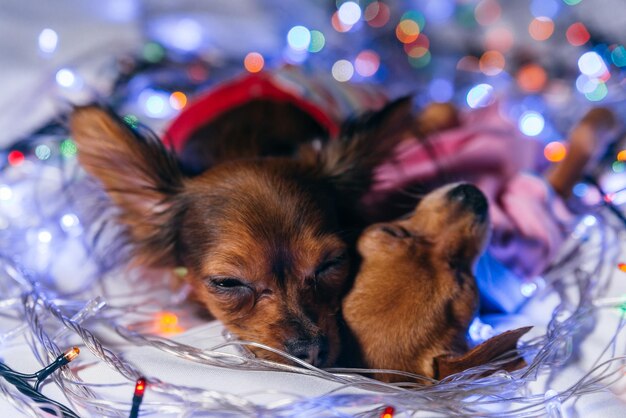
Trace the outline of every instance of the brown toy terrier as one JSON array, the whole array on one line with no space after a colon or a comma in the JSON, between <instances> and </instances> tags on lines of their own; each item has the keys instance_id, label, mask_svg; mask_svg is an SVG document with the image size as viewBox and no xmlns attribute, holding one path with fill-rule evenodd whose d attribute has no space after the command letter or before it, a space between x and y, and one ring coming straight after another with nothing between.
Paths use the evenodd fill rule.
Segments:
<instances>
[{"instance_id":1,"label":"brown toy terrier","mask_svg":"<svg viewBox=\"0 0 626 418\"><path fill-rule=\"evenodd\" d=\"M258 342L283 351L317 366L333 364L340 350L338 315L342 299L349 287L351 274L350 251L364 224L358 221L358 201L370 186L374 168L388 158L411 119L411 101L407 98L394 102L377 112L361 117L336 141L326 142L319 151L308 146L300 135L290 135L280 141L280 150L287 148L296 151L294 156L272 157L265 147L267 139L243 135L207 137L206 142L214 152L209 169L194 177L185 176L173 154L155 137L127 125L113 113L95 106L78 108L71 117L71 132L79 147L79 159L85 170L99 180L119 212L119 219L127 228L127 240L133 245L135 262L143 266L159 268L185 267L188 271L186 278L194 288L196 296L226 328L241 339ZM284 358L262 349L252 348L258 357L285 362ZM230 124L243 124L240 114ZM259 109L271 108L272 103L264 103Z\"/></svg>"},{"instance_id":2,"label":"brown toy terrier","mask_svg":"<svg viewBox=\"0 0 626 418\"><path fill-rule=\"evenodd\" d=\"M482 192L474 186L467 184L454 184L439 188L425 196L410 217L393 222L372 225L364 231L358 241L358 250L363 259L353 287L343 303L343 312L347 326L360 350L362 365L368 368L406 371L430 378L440 379L473 366L483 364L516 347L517 340L531 328L523 328L496 336L468 352L466 333L478 307L478 291L472 271L479 256L485 247L489 233L488 204ZM374 378L389 382L407 380L400 375L379 373ZM522 359L517 359L505 365L507 370L518 368L524 364Z\"/></svg>"}]
</instances>

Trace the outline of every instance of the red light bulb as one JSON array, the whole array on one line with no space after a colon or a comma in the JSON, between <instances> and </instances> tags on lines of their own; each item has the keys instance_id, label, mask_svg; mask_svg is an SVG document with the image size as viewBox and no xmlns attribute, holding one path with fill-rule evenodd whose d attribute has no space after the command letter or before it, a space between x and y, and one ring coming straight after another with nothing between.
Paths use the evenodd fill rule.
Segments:
<instances>
[{"instance_id":1,"label":"red light bulb","mask_svg":"<svg viewBox=\"0 0 626 418\"><path fill-rule=\"evenodd\" d=\"M135 389L134 396L138 397L142 397L144 394L146 386L146 381L144 377L137 379Z\"/></svg>"}]
</instances>

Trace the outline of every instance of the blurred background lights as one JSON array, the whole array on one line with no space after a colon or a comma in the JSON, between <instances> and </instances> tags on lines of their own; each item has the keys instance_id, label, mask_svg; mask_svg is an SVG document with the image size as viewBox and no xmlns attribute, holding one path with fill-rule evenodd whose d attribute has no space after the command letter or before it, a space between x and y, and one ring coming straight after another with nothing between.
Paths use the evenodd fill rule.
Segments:
<instances>
[{"instance_id":1,"label":"blurred background lights","mask_svg":"<svg viewBox=\"0 0 626 418\"><path fill-rule=\"evenodd\" d=\"M70 88L76 85L76 77L73 71L66 68L61 68L63 69L58 70L56 74L56 81L61 87Z\"/></svg>"},{"instance_id":2,"label":"blurred background lights","mask_svg":"<svg viewBox=\"0 0 626 418\"><path fill-rule=\"evenodd\" d=\"M21 151L15 150L8 152L7 159L9 165L14 166L18 166L22 164L24 162L25 158L24 154Z\"/></svg>"},{"instance_id":3,"label":"blurred background lights","mask_svg":"<svg viewBox=\"0 0 626 418\"><path fill-rule=\"evenodd\" d=\"M544 148L544 155L547 160L554 163L562 160L566 157L567 150L565 146L562 142L554 141L547 144Z\"/></svg>"},{"instance_id":4,"label":"blurred background lights","mask_svg":"<svg viewBox=\"0 0 626 418\"><path fill-rule=\"evenodd\" d=\"M476 6L474 13L476 21L483 26L487 26L495 22L500 18L501 14L501 9L500 5L497 0L481 0Z\"/></svg>"},{"instance_id":5,"label":"blurred background lights","mask_svg":"<svg viewBox=\"0 0 626 418\"><path fill-rule=\"evenodd\" d=\"M310 30L311 40L307 51L314 53L320 52L324 47L326 42L323 33L317 30Z\"/></svg>"},{"instance_id":6,"label":"blurred background lights","mask_svg":"<svg viewBox=\"0 0 626 418\"><path fill-rule=\"evenodd\" d=\"M52 53L56 50L58 43L58 36L56 32L52 29L46 28L40 34L38 38L38 42L39 48L42 52L47 53Z\"/></svg>"},{"instance_id":7,"label":"blurred background lights","mask_svg":"<svg viewBox=\"0 0 626 418\"><path fill-rule=\"evenodd\" d=\"M485 35L485 48L489 50L497 50L501 52L505 52L511 49L514 43L514 36L511 30L505 26L498 26L494 27L490 27L487 31Z\"/></svg>"},{"instance_id":8,"label":"blurred background lights","mask_svg":"<svg viewBox=\"0 0 626 418\"><path fill-rule=\"evenodd\" d=\"M147 116L154 118L164 118L170 116L173 110L170 104L170 94L163 91L151 89L145 89L138 95L138 101Z\"/></svg>"},{"instance_id":9,"label":"blurred background lights","mask_svg":"<svg viewBox=\"0 0 626 418\"><path fill-rule=\"evenodd\" d=\"M431 81L429 88L429 94L432 100L436 102L447 102L451 100L453 96L453 86L451 82L445 79L436 78Z\"/></svg>"},{"instance_id":10,"label":"blurred background lights","mask_svg":"<svg viewBox=\"0 0 626 418\"><path fill-rule=\"evenodd\" d=\"M587 75L591 77L599 77L603 75L607 72L607 68L601 56L597 53L593 51L589 51L581 55L578 61L578 66L582 74Z\"/></svg>"},{"instance_id":11,"label":"blurred background lights","mask_svg":"<svg viewBox=\"0 0 626 418\"><path fill-rule=\"evenodd\" d=\"M391 15L389 7L383 2L376 1L369 4L365 9L363 17L370 26L375 28L379 28L385 26L389 21Z\"/></svg>"},{"instance_id":12,"label":"blurred background lights","mask_svg":"<svg viewBox=\"0 0 626 418\"><path fill-rule=\"evenodd\" d=\"M354 68L358 74L364 77L369 77L374 75L378 71L380 64L380 59L377 53L373 51L369 50L365 50L358 54L355 60Z\"/></svg>"},{"instance_id":13,"label":"blurred background lights","mask_svg":"<svg viewBox=\"0 0 626 418\"><path fill-rule=\"evenodd\" d=\"M530 281L530 282L523 283L520 288L520 291L522 295L526 297L530 297L534 295L538 288L537 284L534 282Z\"/></svg>"},{"instance_id":14,"label":"blurred background lights","mask_svg":"<svg viewBox=\"0 0 626 418\"><path fill-rule=\"evenodd\" d=\"M618 162L619 161L622 162L626 162L626 149L619 151L616 158Z\"/></svg>"},{"instance_id":15,"label":"blurred background lights","mask_svg":"<svg viewBox=\"0 0 626 418\"><path fill-rule=\"evenodd\" d=\"M165 56L165 49L159 44L155 42L149 42L144 45L142 51L142 55L145 60L152 63L157 63L161 61Z\"/></svg>"},{"instance_id":16,"label":"blurred background lights","mask_svg":"<svg viewBox=\"0 0 626 418\"><path fill-rule=\"evenodd\" d=\"M409 19L405 19L400 21L396 28L396 36L399 41L403 43L410 43L415 41L418 37L420 33L420 27L416 21Z\"/></svg>"},{"instance_id":17,"label":"blurred background lights","mask_svg":"<svg viewBox=\"0 0 626 418\"><path fill-rule=\"evenodd\" d=\"M311 33L306 27L302 26L295 26L290 29L287 35L287 39L289 46L293 49L297 51L302 51L307 50L311 41Z\"/></svg>"},{"instance_id":18,"label":"blurred background lights","mask_svg":"<svg viewBox=\"0 0 626 418\"><path fill-rule=\"evenodd\" d=\"M493 94L493 87L488 84L480 84L470 89L466 97L467 104L472 108L478 108L487 106L492 103L494 99Z\"/></svg>"},{"instance_id":19,"label":"blurred background lights","mask_svg":"<svg viewBox=\"0 0 626 418\"><path fill-rule=\"evenodd\" d=\"M341 22L346 25L354 25L360 20L361 16L361 9L357 3L350 1L341 4L337 12L338 17Z\"/></svg>"},{"instance_id":20,"label":"blurred background lights","mask_svg":"<svg viewBox=\"0 0 626 418\"><path fill-rule=\"evenodd\" d=\"M187 96L183 93L179 91L176 91L171 94L169 98L169 103L171 107L175 110L181 110L186 106L187 102Z\"/></svg>"},{"instance_id":21,"label":"blurred background lights","mask_svg":"<svg viewBox=\"0 0 626 418\"><path fill-rule=\"evenodd\" d=\"M547 73L542 67L536 64L527 64L519 69L516 78L517 83L521 90L532 93L541 91L545 86L547 82Z\"/></svg>"},{"instance_id":22,"label":"blurred background lights","mask_svg":"<svg viewBox=\"0 0 626 418\"><path fill-rule=\"evenodd\" d=\"M528 136L537 136L544 130L545 122L543 117L540 113L533 111L525 111L521 116L518 124L520 131L524 134Z\"/></svg>"},{"instance_id":23,"label":"blurred background lights","mask_svg":"<svg viewBox=\"0 0 626 418\"><path fill-rule=\"evenodd\" d=\"M247 71L251 73L255 73L259 72L263 69L264 65L264 58L260 53L256 52L250 52L245 56L244 61L244 66Z\"/></svg>"},{"instance_id":24,"label":"blurred background lights","mask_svg":"<svg viewBox=\"0 0 626 418\"><path fill-rule=\"evenodd\" d=\"M76 155L78 151L78 149L74 141L68 138L62 141L59 147L60 152L64 157L69 158L70 158Z\"/></svg>"},{"instance_id":25,"label":"blurred background lights","mask_svg":"<svg viewBox=\"0 0 626 418\"><path fill-rule=\"evenodd\" d=\"M564 3L571 6L579 4L582 0L563 0Z\"/></svg>"},{"instance_id":26,"label":"blurred background lights","mask_svg":"<svg viewBox=\"0 0 626 418\"><path fill-rule=\"evenodd\" d=\"M47 244L51 242L52 238L52 235L49 230L43 229L38 232L37 237L38 241L43 244Z\"/></svg>"},{"instance_id":27,"label":"blurred background lights","mask_svg":"<svg viewBox=\"0 0 626 418\"><path fill-rule=\"evenodd\" d=\"M337 81L342 82L346 82L350 80L354 74L354 70L353 66L350 61L343 59L345 60L339 60L334 63L331 71L333 76Z\"/></svg>"},{"instance_id":28,"label":"blurred background lights","mask_svg":"<svg viewBox=\"0 0 626 418\"><path fill-rule=\"evenodd\" d=\"M430 63L431 59L431 52L424 48L420 49L424 52L415 56L408 56L409 63L412 67L417 69L422 68L426 66Z\"/></svg>"},{"instance_id":29,"label":"blurred background lights","mask_svg":"<svg viewBox=\"0 0 626 418\"><path fill-rule=\"evenodd\" d=\"M468 331L468 335L471 340L474 344L479 344L492 337L495 336L495 331L492 326L481 321L479 317L475 317L469 327Z\"/></svg>"},{"instance_id":30,"label":"blurred background lights","mask_svg":"<svg viewBox=\"0 0 626 418\"><path fill-rule=\"evenodd\" d=\"M590 101L595 102L603 100L608 94L608 90L607 85L603 82L599 80L596 86L596 87L593 91L586 93L585 92L585 97Z\"/></svg>"},{"instance_id":31,"label":"blurred background lights","mask_svg":"<svg viewBox=\"0 0 626 418\"><path fill-rule=\"evenodd\" d=\"M351 29L352 29L353 25L347 25L341 22L340 18L339 20L338 12L336 12L332 15L331 20L331 24L334 29L338 32L343 33L347 32Z\"/></svg>"},{"instance_id":32,"label":"blurred background lights","mask_svg":"<svg viewBox=\"0 0 626 418\"><path fill-rule=\"evenodd\" d=\"M558 13L561 7L560 0L532 0L530 7L531 14L536 17L545 16L550 18L554 18Z\"/></svg>"},{"instance_id":33,"label":"blurred background lights","mask_svg":"<svg viewBox=\"0 0 626 418\"><path fill-rule=\"evenodd\" d=\"M78 218L75 214L71 213L67 213L62 216L60 221L61 225L64 230L69 229L79 224L79 220Z\"/></svg>"},{"instance_id":34,"label":"blurred background lights","mask_svg":"<svg viewBox=\"0 0 626 418\"><path fill-rule=\"evenodd\" d=\"M0 185L0 200L5 201L7 201L11 199L13 195L12 188L7 185Z\"/></svg>"},{"instance_id":35,"label":"blurred background lights","mask_svg":"<svg viewBox=\"0 0 626 418\"><path fill-rule=\"evenodd\" d=\"M35 149L35 156L40 160L46 160L50 158L51 154L51 148L44 144L39 144Z\"/></svg>"},{"instance_id":36,"label":"blurred background lights","mask_svg":"<svg viewBox=\"0 0 626 418\"><path fill-rule=\"evenodd\" d=\"M505 59L503 55L499 52L494 50L495 51L487 51L483 54L479 60L479 67L480 71L489 76L494 76L502 72L505 66Z\"/></svg>"},{"instance_id":37,"label":"blurred background lights","mask_svg":"<svg viewBox=\"0 0 626 418\"><path fill-rule=\"evenodd\" d=\"M611 166L613 172L616 173L623 173L625 170L626 172L626 163L622 161L614 161Z\"/></svg>"},{"instance_id":38,"label":"blurred background lights","mask_svg":"<svg viewBox=\"0 0 626 418\"><path fill-rule=\"evenodd\" d=\"M191 18L168 18L155 22L155 37L159 42L168 47L188 52L196 51L202 46L204 35L203 29L199 22Z\"/></svg>"},{"instance_id":39,"label":"blurred background lights","mask_svg":"<svg viewBox=\"0 0 626 418\"><path fill-rule=\"evenodd\" d=\"M623 45L619 45L612 50L611 55L611 59L616 66L621 67L625 67L626 65L626 49Z\"/></svg>"},{"instance_id":40,"label":"blurred background lights","mask_svg":"<svg viewBox=\"0 0 626 418\"><path fill-rule=\"evenodd\" d=\"M580 74L577 78L575 83L576 87L579 92L584 94L594 92L600 82L597 78L591 78L584 74Z\"/></svg>"},{"instance_id":41,"label":"blurred background lights","mask_svg":"<svg viewBox=\"0 0 626 418\"><path fill-rule=\"evenodd\" d=\"M540 16L532 20L528 27L528 31L531 37L535 40L540 41L544 41L550 38L554 32L554 22L549 18L544 16Z\"/></svg>"},{"instance_id":42,"label":"blurred background lights","mask_svg":"<svg viewBox=\"0 0 626 418\"><path fill-rule=\"evenodd\" d=\"M573 187L572 191L574 195L578 197L582 197L586 195L589 189L589 186L585 183L578 183Z\"/></svg>"},{"instance_id":43,"label":"blurred background lights","mask_svg":"<svg viewBox=\"0 0 626 418\"><path fill-rule=\"evenodd\" d=\"M566 38L571 45L576 46L580 46L585 44L590 39L590 35L587 29L584 24L578 22L569 26L566 32Z\"/></svg>"}]
</instances>

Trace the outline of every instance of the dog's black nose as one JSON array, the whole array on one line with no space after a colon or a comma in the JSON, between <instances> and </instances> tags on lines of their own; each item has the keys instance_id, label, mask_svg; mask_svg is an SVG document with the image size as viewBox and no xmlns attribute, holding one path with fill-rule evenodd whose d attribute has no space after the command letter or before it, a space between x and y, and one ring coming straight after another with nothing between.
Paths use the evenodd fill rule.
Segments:
<instances>
[{"instance_id":1,"label":"dog's black nose","mask_svg":"<svg viewBox=\"0 0 626 418\"><path fill-rule=\"evenodd\" d=\"M285 347L287 352L297 358L315 366L318 367L324 366L328 358L329 345L326 337L317 337L312 339L293 339L285 342Z\"/></svg>"},{"instance_id":2,"label":"dog's black nose","mask_svg":"<svg viewBox=\"0 0 626 418\"><path fill-rule=\"evenodd\" d=\"M463 207L474 212L480 221L484 221L486 218L488 210L488 202L485 196L476 186L469 184L462 184L455 187L448 192L449 199L460 202Z\"/></svg>"}]
</instances>

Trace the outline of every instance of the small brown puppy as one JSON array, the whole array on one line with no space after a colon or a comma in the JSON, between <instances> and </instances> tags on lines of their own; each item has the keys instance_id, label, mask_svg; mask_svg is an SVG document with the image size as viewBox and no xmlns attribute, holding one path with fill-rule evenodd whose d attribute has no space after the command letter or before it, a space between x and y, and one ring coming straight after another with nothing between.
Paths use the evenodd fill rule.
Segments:
<instances>
[{"instance_id":1,"label":"small brown puppy","mask_svg":"<svg viewBox=\"0 0 626 418\"><path fill-rule=\"evenodd\" d=\"M259 342L291 354L317 366L333 364L340 348L338 316L342 299L350 284L350 250L363 225L358 222L358 201L371 185L373 169L388 157L411 116L409 98L399 100L351 125L338 140L325 142L321 150L278 158L266 155L263 147L273 138L238 136L205 137L204 141L213 152L206 171L192 177L182 171L174 154L165 148L159 139L127 125L118 117L105 109L93 106L78 108L71 117L71 132L79 147L79 159L86 171L98 179L119 211L119 220L126 228L126 239L132 244L135 261L141 265L158 268L185 267L188 271L186 278L194 287L196 296L227 328L241 339ZM258 356L279 361L284 359L265 350L253 349ZM302 137L286 137L290 147L298 151ZM244 115L238 114L232 123L247 124ZM266 102L261 108L273 105Z\"/></svg>"},{"instance_id":2,"label":"small brown puppy","mask_svg":"<svg viewBox=\"0 0 626 418\"><path fill-rule=\"evenodd\" d=\"M406 371L432 378L441 378L464 369L487 361L515 347L517 340L527 329L496 337L463 356L468 350L466 333L478 307L478 291L472 271L475 263L485 246L489 234L488 203L482 192L470 184L454 184L437 189L426 196L409 218L393 222L376 224L366 229L358 240L358 249L363 259L353 287L343 303L343 313L348 327L361 351L362 362L368 368ZM394 374L377 374L376 379L392 382L406 379Z\"/></svg>"}]
</instances>

